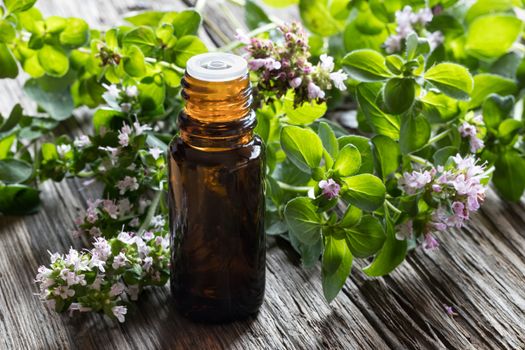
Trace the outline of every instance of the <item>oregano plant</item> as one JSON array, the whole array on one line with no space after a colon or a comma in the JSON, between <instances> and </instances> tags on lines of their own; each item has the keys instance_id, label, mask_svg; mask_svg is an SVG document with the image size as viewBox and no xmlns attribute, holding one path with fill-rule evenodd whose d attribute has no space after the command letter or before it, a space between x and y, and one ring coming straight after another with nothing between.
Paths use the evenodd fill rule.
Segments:
<instances>
[{"instance_id":1,"label":"oregano plant","mask_svg":"<svg viewBox=\"0 0 525 350\"><path fill-rule=\"evenodd\" d=\"M266 233L288 240L307 268L320 262L325 300L332 301L348 279L354 258L368 259L363 273L373 277L389 274L404 260L408 250L421 245L425 250L439 247L439 235L454 227L461 228L482 205L490 178L504 199L518 200L525 189L521 84L523 53L521 42L523 11L509 2L495 8L491 2L433 1L325 1L319 0L267 1L269 6L297 6L303 23L278 23L253 1L246 1L246 22L252 33L239 32L236 40L222 49L234 49L248 59L258 124L256 130L266 144ZM148 11L125 18L129 24L102 31L90 27L80 18L45 17L27 0L5 0L0 8L0 78L16 78L23 69L29 76L23 91L40 106L36 115L28 116L18 104L6 118L0 117L0 212L4 214L29 214L39 209L39 182L75 177L104 184L99 198L92 198L75 221L74 234L92 242L86 251L51 254L51 265L39 267L37 278L41 299L55 311L101 312L123 322L129 306L146 286L163 286L168 278L169 244L167 236L166 161L167 144L177 131L175 120L182 107L179 84L188 58L208 50L196 34L202 19L197 11ZM93 109L92 132L72 139L56 128L83 105ZM350 132L324 115L349 105L355 110L357 129Z\"/></svg>"}]
</instances>

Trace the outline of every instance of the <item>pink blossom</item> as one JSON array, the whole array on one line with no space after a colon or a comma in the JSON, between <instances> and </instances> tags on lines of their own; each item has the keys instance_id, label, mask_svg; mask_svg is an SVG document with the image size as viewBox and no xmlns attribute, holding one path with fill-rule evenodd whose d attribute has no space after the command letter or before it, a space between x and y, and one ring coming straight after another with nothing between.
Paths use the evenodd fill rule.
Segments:
<instances>
[{"instance_id":1,"label":"pink blossom","mask_svg":"<svg viewBox=\"0 0 525 350\"><path fill-rule=\"evenodd\" d=\"M122 294L125 290L125 285L119 282L117 282L111 286L109 294L111 296L118 296Z\"/></svg>"},{"instance_id":2,"label":"pink blossom","mask_svg":"<svg viewBox=\"0 0 525 350\"><path fill-rule=\"evenodd\" d=\"M136 178L135 177L125 176L126 177L122 180L118 181L116 186L120 191L120 195L124 195L127 191L136 191L139 187L139 185Z\"/></svg>"},{"instance_id":3,"label":"pink blossom","mask_svg":"<svg viewBox=\"0 0 525 350\"><path fill-rule=\"evenodd\" d=\"M300 86L302 82L302 78L298 77L295 77L295 78L289 81L290 86L295 89L296 88Z\"/></svg>"},{"instance_id":4,"label":"pink blossom","mask_svg":"<svg viewBox=\"0 0 525 350\"><path fill-rule=\"evenodd\" d=\"M323 99L325 96L325 92L318 86L313 82L310 82L308 85L308 97L313 100L316 99Z\"/></svg>"},{"instance_id":5,"label":"pink blossom","mask_svg":"<svg viewBox=\"0 0 525 350\"><path fill-rule=\"evenodd\" d=\"M83 148L88 146L91 145L91 142L88 136L84 135L81 135L73 141L74 146L78 148Z\"/></svg>"},{"instance_id":6,"label":"pink blossom","mask_svg":"<svg viewBox=\"0 0 525 350\"><path fill-rule=\"evenodd\" d=\"M331 179L325 180L321 180L319 183L319 187L322 191L322 193L326 198L331 199L335 198L338 196L340 189L340 185L330 178Z\"/></svg>"},{"instance_id":7,"label":"pink blossom","mask_svg":"<svg viewBox=\"0 0 525 350\"><path fill-rule=\"evenodd\" d=\"M396 239L398 240L402 240L411 239L413 236L413 222L412 220L408 220L396 226Z\"/></svg>"},{"instance_id":8,"label":"pink blossom","mask_svg":"<svg viewBox=\"0 0 525 350\"><path fill-rule=\"evenodd\" d=\"M430 234L426 234L424 239L423 246L424 249L431 250L438 248L439 244L439 243L435 238L435 237Z\"/></svg>"},{"instance_id":9,"label":"pink blossom","mask_svg":"<svg viewBox=\"0 0 525 350\"><path fill-rule=\"evenodd\" d=\"M124 306L115 306L111 309L113 314L117 319L118 321L122 323L125 322L125 316L127 312L127 308Z\"/></svg>"},{"instance_id":10,"label":"pink blossom","mask_svg":"<svg viewBox=\"0 0 525 350\"><path fill-rule=\"evenodd\" d=\"M104 200L103 203L103 210L113 219L117 219L117 217L119 213L119 208L115 203L114 201L110 200Z\"/></svg>"},{"instance_id":11,"label":"pink blossom","mask_svg":"<svg viewBox=\"0 0 525 350\"><path fill-rule=\"evenodd\" d=\"M117 270L118 269L126 265L126 263L128 260L123 252L120 252L116 257L115 255L112 265L113 269Z\"/></svg>"}]
</instances>

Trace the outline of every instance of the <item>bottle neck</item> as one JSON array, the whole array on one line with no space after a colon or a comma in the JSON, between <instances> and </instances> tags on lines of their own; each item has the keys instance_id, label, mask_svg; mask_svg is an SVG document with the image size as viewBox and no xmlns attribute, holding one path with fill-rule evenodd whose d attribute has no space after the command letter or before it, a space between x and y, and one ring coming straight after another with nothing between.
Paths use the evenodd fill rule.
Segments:
<instances>
[{"instance_id":1,"label":"bottle neck","mask_svg":"<svg viewBox=\"0 0 525 350\"><path fill-rule=\"evenodd\" d=\"M209 151L217 151L239 147L250 142L253 137L253 130L256 124L255 114L251 108L252 101L251 86L247 75L235 80L223 82L212 82L198 80L186 74L182 80L182 95L186 102L185 106L178 119L180 136L184 142L193 147Z\"/></svg>"}]
</instances>

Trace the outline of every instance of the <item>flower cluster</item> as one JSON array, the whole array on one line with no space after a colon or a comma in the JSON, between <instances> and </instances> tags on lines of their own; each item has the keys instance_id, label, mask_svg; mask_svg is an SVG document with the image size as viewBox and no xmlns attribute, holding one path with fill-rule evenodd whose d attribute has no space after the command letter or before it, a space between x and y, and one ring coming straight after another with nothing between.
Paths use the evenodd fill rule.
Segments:
<instances>
[{"instance_id":1,"label":"flower cluster","mask_svg":"<svg viewBox=\"0 0 525 350\"><path fill-rule=\"evenodd\" d=\"M139 292L147 285L164 285L168 279L169 245L166 230L147 231L140 235L133 232L121 232L118 237L107 240L101 237L94 238L92 250L78 251L72 248L66 256L55 253L51 255L51 263L49 267L40 266L35 280L40 289L40 296L50 309L57 311L102 312L111 317L115 318L120 322L124 322L127 311L126 303L137 300Z\"/></svg>"},{"instance_id":2,"label":"flower cluster","mask_svg":"<svg viewBox=\"0 0 525 350\"><path fill-rule=\"evenodd\" d=\"M320 60L316 66L309 62L310 55L307 35L303 28L298 23L294 22L290 24L284 24L278 27L283 39L280 43L268 39L256 38L249 38L239 33L236 37L246 45L247 57L250 70L256 73L259 79L257 85L258 92L270 92L278 97L285 95L290 89L294 90L294 101L296 105L300 104L306 101L323 101L326 96L326 91L335 87L341 91L346 90L345 81L348 77L342 70L334 71L334 59L326 54L321 55Z\"/></svg>"},{"instance_id":3,"label":"flower cluster","mask_svg":"<svg viewBox=\"0 0 525 350\"><path fill-rule=\"evenodd\" d=\"M138 101L138 97L139 93L137 86L132 85L125 87L119 87L114 84L108 85L104 84L102 85L106 88L106 92L102 96L106 102L112 109L125 113L130 113L140 105Z\"/></svg>"},{"instance_id":4,"label":"flower cluster","mask_svg":"<svg viewBox=\"0 0 525 350\"><path fill-rule=\"evenodd\" d=\"M476 115L476 116L467 121L465 121L458 127L458 131L459 131L462 137L468 139L470 148L470 152L475 153L484 148L484 142L480 135L480 131L484 126L483 119L481 115Z\"/></svg>"},{"instance_id":5,"label":"flower cluster","mask_svg":"<svg viewBox=\"0 0 525 350\"><path fill-rule=\"evenodd\" d=\"M396 22L397 24L396 33L388 37L384 44L386 52L390 54L401 51L403 42L412 32L416 32L421 35L426 25L432 20L433 16L432 10L428 8L422 8L416 14L411 7L407 5L400 11L396 11ZM426 37L432 50L433 49L443 42L444 38L443 34L439 31L428 33Z\"/></svg>"},{"instance_id":6,"label":"flower cluster","mask_svg":"<svg viewBox=\"0 0 525 350\"><path fill-rule=\"evenodd\" d=\"M478 165L475 157L471 155L464 158L458 154L450 159L446 166L440 166L426 170L417 170L410 172L406 172L398 182L402 191L408 195L421 194L424 199L430 197L433 210L423 219L423 224L416 227L423 227L422 233L424 237L423 246L428 249L436 248L438 243L431 233L438 231L444 231L451 227L461 228L469 217L471 212L477 211L484 200L487 183L487 176L484 165ZM411 219L397 226L397 239L413 238L415 223Z\"/></svg>"}]
</instances>

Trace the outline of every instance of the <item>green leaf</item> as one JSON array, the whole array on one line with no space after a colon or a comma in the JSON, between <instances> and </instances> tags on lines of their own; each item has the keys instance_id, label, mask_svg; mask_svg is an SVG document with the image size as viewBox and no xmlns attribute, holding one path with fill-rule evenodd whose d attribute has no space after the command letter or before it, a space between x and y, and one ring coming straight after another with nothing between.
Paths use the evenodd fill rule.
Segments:
<instances>
[{"instance_id":1,"label":"green leaf","mask_svg":"<svg viewBox=\"0 0 525 350\"><path fill-rule=\"evenodd\" d=\"M405 61L398 55L390 55L385 58L385 63L387 67L392 73L397 75L402 73L405 63Z\"/></svg>"},{"instance_id":2,"label":"green leaf","mask_svg":"<svg viewBox=\"0 0 525 350\"><path fill-rule=\"evenodd\" d=\"M347 144L351 144L357 147L361 155L361 166L358 173L372 173L374 169L372 154L372 150L369 143L369 139L365 137L357 135L349 135L338 138L339 148L341 149L347 145Z\"/></svg>"},{"instance_id":3,"label":"green leaf","mask_svg":"<svg viewBox=\"0 0 525 350\"><path fill-rule=\"evenodd\" d=\"M8 11L11 13L23 12L29 10L35 4L36 0L4 0L4 3Z\"/></svg>"},{"instance_id":4,"label":"green leaf","mask_svg":"<svg viewBox=\"0 0 525 350\"><path fill-rule=\"evenodd\" d=\"M451 156L454 156L459 153L459 151L457 147L450 146L446 146L446 147L441 148L434 153L433 158L435 165L445 165L448 160Z\"/></svg>"},{"instance_id":5,"label":"green leaf","mask_svg":"<svg viewBox=\"0 0 525 350\"><path fill-rule=\"evenodd\" d=\"M23 111L21 106L19 105L21 104L16 104L13 108L7 120L5 120L2 125L1 123L0 129L0 133L3 133L11 130L17 126L23 115Z\"/></svg>"},{"instance_id":6,"label":"green leaf","mask_svg":"<svg viewBox=\"0 0 525 350\"><path fill-rule=\"evenodd\" d=\"M382 248L386 238L383 227L378 219L370 215L366 215L361 218L360 223L356 226L351 228L345 229L347 243L353 255L357 257L365 258L375 254Z\"/></svg>"},{"instance_id":7,"label":"green leaf","mask_svg":"<svg viewBox=\"0 0 525 350\"><path fill-rule=\"evenodd\" d=\"M498 138L502 144L510 144L518 134L523 128L523 122L515 119L506 119L499 124L498 131Z\"/></svg>"},{"instance_id":8,"label":"green leaf","mask_svg":"<svg viewBox=\"0 0 525 350\"><path fill-rule=\"evenodd\" d=\"M252 0L247 0L245 4L245 22L249 29L253 30L257 28L262 24L270 23L271 21L265 11Z\"/></svg>"},{"instance_id":9,"label":"green leaf","mask_svg":"<svg viewBox=\"0 0 525 350\"><path fill-rule=\"evenodd\" d=\"M362 210L355 206L349 205L346 210L343 216L338 224L339 227L345 228L349 228L359 224L363 215L362 214Z\"/></svg>"},{"instance_id":10,"label":"green leaf","mask_svg":"<svg viewBox=\"0 0 525 350\"><path fill-rule=\"evenodd\" d=\"M264 3L270 6L278 8L287 7L299 3L299 0L263 0Z\"/></svg>"},{"instance_id":11,"label":"green leaf","mask_svg":"<svg viewBox=\"0 0 525 350\"><path fill-rule=\"evenodd\" d=\"M407 115L402 120L399 143L401 152L407 154L418 150L425 146L430 138L431 132L431 128L429 123L425 117L421 115Z\"/></svg>"},{"instance_id":12,"label":"green leaf","mask_svg":"<svg viewBox=\"0 0 525 350\"><path fill-rule=\"evenodd\" d=\"M139 93L139 101L141 105L142 111L143 116L156 116L164 113L164 103L166 96L166 88L165 84L161 81L154 81L150 83L142 83L138 85Z\"/></svg>"},{"instance_id":13,"label":"green leaf","mask_svg":"<svg viewBox=\"0 0 525 350\"><path fill-rule=\"evenodd\" d=\"M376 102L379 93L382 86L380 83L371 84L361 83L356 87L356 94L359 107L370 123L375 133L385 135L396 140L399 138L400 126L399 116L395 115L387 114L380 109Z\"/></svg>"},{"instance_id":14,"label":"green leaf","mask_svg":"<svg viewBox=\"0 0 525 350\"><path fill-rule=\"evenodd\" d=\"M284 216L290 232L293 235L302 243L308 245L313 245L317 243L321 237L321 226L322 218L320 213L317 213L317 209L309 198L305 197L297 197L287 203L284 210Z\"/></svg>"},{"instance_id":15,"label":"green leaf","mask_svg":"<svg viewBox=\"0 0 525 350\"><path fill-rule=\"evenodd\" d=\"M518 89L517 85L515 81L504 77L492 74L479 74L474 77L474 88L471 95L471 99L468 105L468 109L473 109L481 105L487 96L493 93L498 94L502 96L514 94Z\"/></svg>"},{"instance_id":16,"label":"green leaf","mask_svg":"<svg viewBox=\"0 0 525 350\"><path fill-rule=\"evenodd\" d=\"M379 52L368 49L364 49L360 50L357 50L350 53L343 58L342 64L351 77L362 82L368 82L383 81L392 76L385 63L385 59Z\"/></svg>"},{"instance_id":17,"label":"green leaf","mask_svg":"<svg viewBox=\"0 0 525 350\"><path fill-rule=\"evenodd\" d=\"M187 60L193 56L199 54L204 53L208 51L206 45L196 36L189 35L183 37L179 40L178 40L173 48L174 58L175 64L181 67L185 67Z\"/></svg>"},{"instance_id":18,"label":"green leaf","mask_svg":"<svg viewBox=\"0 0 525 350\"><path fill-rule=\"evenodd\" d=\"M333 167L333 169L338 176L349 176L357 173L361 166L361 155L359 151L353 144L348 144L341 149Z\"/></svg>"},{"instance_id":19,"label":"green leaf","mask_svg":"<svg viewBox=\"0 0 525 350\"><path fill-rule=\"evenodd\" d=\"M45 25L45 31L48 33L52 33L54 34L59 33L65 29L67 24L67 20L65 18L57 16L51 16L47 18L46 18L44 23Z\"/></svg>"},{"instance_id":20,"label":"green leaf","mask_svg":"<svg viewBox=\"0 0 525 350\"><path fill-rule=\"evenodd\" d=\"M323 255L322 276L323 293L328 303L330 303L337 295L344 285L347 278L350 273L353 259L352 255L344 239L338 240L330 236L326 236L326 247Z\"/></svg>"},{"instance_id":21,"label":"green leaf","mask_svg":"<svg viewBox=\"0 0 525 350\"><path fill-rule=\"evenodd\" d=\"M318 262L322 252L323 248L323 242L320 236L318 240L314 245L309 245L302 243L297 239L295 235L291 234L288 235L290 242L292 246L301 256L301 261L304 267L309 268L314 266Z\"/></svg>"},{"instance_id":22,"label":"green leaf","mask_svg":"<svg viewBox=\"0 0 525 350\"><path fill-rule=\"evenodd\" d=\"M378 208L383 204L385 198L386 190L385 186L379 178L370 174L361 174L350 177L344 179L347 188L343 194L343 198L361 209L368 211L373 211Z\"/></svg>"},{"instance_id":23,"label":"green leaf","mask_svg":"<svg viewBox=\"0 0 525 350\"><path fill-rule=\"evenodd\" d=\"M100 108L94 113L93 120L93 125L96 132L98 133L101 127L105 127L111 129L112 122L118 118L123 118L122 113L111 109ZM118 122L117 125L121 124L121 122Z\"/></svg>"},{"instance_id":24,"label":"green leaf","mask_svg":"<svg viewBox=\"0 0 525 350\"><path fill-rule=\"evenodd\" d=\"M123 65L124 69L130 76L135 77L143 77L146 73L145 57L141 50L135 45L132 45L127 48L126 55L123 60Z\"/></svg>"},{"instance_id":25,"label":"green leaf","mask_svg":"<svg viewBox=\"0 0 525 350\"><path fill-rule=\"evenodd\" d=\"M326 37L339 33L343 29L344 21L338 20L331 13L328 0L299 0L299 12L304 26L314 33ZM337 1L332 1L331 3L337 3Z\"/></svg>"},{"instance_id":26,"label":"green leaf","mask_svg":"<svg viewBox=\"0 0 525 350\"><path fill-rule=\"evenodd\" d=\"M380 251L371 264L362 270L368 275L375 277L387 275L397 267L405 258L407 250L407 240L396 240L394 230L392 223L387 219L386 228L386 239Z\"/></svg>"},{"instance_id":27,"label":"green leaf","mask_svg":"<svg viewBox=\"0 0 525 350\"><path fill-rule=\"evenodd\" d=\"M384 135L375 135L372 139L374 158L378 172L382 179L385 180L389 175L397 170L399 166L400 162L400 158L401 154L399 144L388 137Z\"/></svg>"},{"instance_id":28,"label":"green leaf","mask_svg":"<svg viewBox=\"0 0 525 350\"><path fill-rule=\"evenodd\" d=\"M423 114L432 121L446 121L458 116L461 111L457 100L446 95L445 94L433 91L429 91L420 99L423 104Z\"/></svg>"},{"instance_id":29,"label":"green leaf","mask_svg":"<svg viewBox=\"0 0 525 350\"><path fill-rule=\"evenodd\" d=\"M16 37L16 33L15 29L12 24L8 21L4 19L0 19L0 43L11 43L15 38Z\"/></svg>"},{"instance_id":30,"label":"green leaf","mask_svg":"<svg viewBox=\"0 0 525 350\"><path fill-rule=\"evenodd\" d=\"M16 78L18 74L18 67L14 57L8 47L4 44L0 42L0 79L7 78Z\"/></svg>"},{"instance_id":31,"label":"green leaf","mask_svg":"<svg viewBox=\"0 0 525 350\"><path fill-rule=\"evenodd\" d=\"M356 17L352 16L348 18L349 22L345 28L343 36L346 52L350 52L355 50L367 48L377 50L379 51L389 35L385 22L389 22L389 20L384 21L375 16L379 13L370 8L373 4L367 5L365 1L361 2Z\"/></svg>"},{"instance_id":32,"label":"green leaf","mask_svg":"<svg viewBox=\"0 0 525 350\"><path fill-rule=\"evenodd\" d=\"M487 15L489 16L478 17L470 24L467 35L465 48L468 53L478 58L487 60L501 56L507 52L518 38L522 29L522 21L515 17L510 15Z\"/></svg>"},{"instance_id":33,"label":"green leaf","mask_svg":"<svg viewBox=\"0 0 525 350\"><path fill-rule=\"evenodd\" d=\"M17 183L21 183L27 180L32 176L33 170L32 166L28 163L24 161L16 159L10 158L0 160L0 182L12 184Z\"/></svg>"},{"instance_id":34,"label":"green leaf","mask_svg":"<svg viewBox=\"0 0 525 350\"><path fill-rule=\"evenodd\" d=\"M49 113L51 117L57 120L62 120L68 118L72 113L74 107L72 97L70 91L71 75L69 74L61 78L54 78L45 76L41 78L27 80L24 86L24 92L40 106Z\"/></svg>"},{"instance_id":35,"label":"green leaf","mask_svg":"<svg viewBox=\"0 0 525 350\"><path fill-rule=\"evenodd\" d=\"M516 79L516 73L521 63L523 58L523 54L512 51L500 57L491 65L490 69L490 73L502 76L511 79Z\"/></svg>"},{"instance_id":36,"label":"green leaf","mask_svg":"<svg viewBox=\"0 0 525 350\"><path fill-rule=\"evenodd\" d=\"M18 215L34 213L38 208L40 202L38 190L25 185L15 184L14 185L0 186L0 198L3 198L0 202L0 213L7 215Z\"/></svg>"},{"instance_id":37,"label":"green leaf","mask_svg":"<svg viewBox=\"0 0 525 350\"><path fill-rule=\"evenodd\" d=\"M49 76L58 77L62 77L68 72L69 68L69 60L65 52L62 48L45 44L38 52L38 60L41 66Z\"/></svg>"},{"instance_id":38,"label":"green leaf","mask_svg":"<svg viewBox=\"0 0 525 350\"><path fill-rule=\"evenodd\" d=\"M9 134L10 135L0 137L0 159L6 159L8 155L13 144L17 136L16 132L13 132Z\"/></svg>"},{"instance_id":39,"label":"green leaf","mask_svg":"<svg viewBox=\"0 0 525 350\"><path fill-rule=\"evenodd\" d=\"M87 43L89 36L89 28L87 23L83 20L79 18L68 18L66 27L60 34L59 39L61 44L67 46L75 48L82 46Z\"/></svg>"},{"instance_id":40,"label":"green leaf","mask_svg":"<svg viewBox=\"0 0 525 350\"><path fill-rule=\"evenodd\" d=\"M281 146L290 161L302 171L306 173L310 173L311 169L317 168L319 165L322 157L323 149L322 143L318 136L311 130L295 126L284 126L281 131Z\"/></svg>"},{"instance_id":41,"label":"green leaf","mask_svg":"<svg viewBox=\"0 0 525 350\"><path fill-rule=\"evenodd\" d=\"M473 81L472 77L466 68L460 65L453 63L441 63L431 67L424 73L425 80L429 82L442 92L451 97L462 100L467 100L473 88Z\"/></svg>"},{"instance_id":42,"label":"green leaf","mask_svg":"<svg viewBox=\"0 0 525 350\"><path fill-rule=\"evenodd\" d=\"M137 26L147 26L156 27L160 21L166 13L161 11L145 11L133 16L130 16L123 18L128 22Z\"/></svg>"},{"instance_id":43,"label":"green leaf","mask_svg":"<svg viewBox=\"0 0 525 350\"><path fill-rule=\"evenodd\" d=\"M525 159L516 150L512 149L499 155L495 164L496 169L495 169L492 180L497 190L506 200L515 201L519 201L525 189Z\"/></svg>"},{"instance_id":44,"label":"green leaf","mask_svg":"<svg viewBox=\"0 0 525 350\"><path fill-rule=\"evenodd\" d=\"M506 119L510 114L514 106L515 101L513 96L509 96L503 97L496 94L492 94L487 97L483 103L482 110L483 119L487 127L492 129L496 129L502 120Z\"/></svg>"},{"instance_id":45,"label":"green leaf","mask_svg":"<svg viewBox=\"0 0 525 350\"><path fill-rule=\"evenodd\" d=\"M330 126L325 122L320 122L318 129L318 134L322 142L323 146L332 157L332 158L336 159L339 153L339 147L337 139L334 132Z\"/></svg>"},{"instance_id":46,"label":"green leaf","mask_svg":"<svg viewBox=\"0 0 525 350\"><path fill-rule=\"evenodd\" d=\"M186 10L178 13L174 16L172 23L174 27L174 34L177 38L181 38L188 35L196 35L199 28L201 22L201 18L200 14L196 11L192 10Z\"/></svg>"},{"instance_id":47,"label":"green leaf","mask_svg":"<svg viewBox=\"0 0 525 350\"><path fill-rule=\"evenodd\" d=\"M126 33L122 39L123 46L137 45L144 54L148 57L157 46L157 42L155 34L152 28L144 26L140 26Z\"/></svg>"},{"instance_id":48,"label":"green leaf","mask_svg":"<svg viewBox=\"0 0 525 350\"><path fill-rule=\"evenodd\" d=\"M316 120L320 118L326 113L327 107L325 102L320 103L314 102L304 102L300 105L296 107L294 105L294 97L293 93L288 93L285 98L284 103L284 109L289 123L296 125L308 125L312 123Z\"/></svg>"},{"instance_id":49,"label":"green leaf","mask_svg":"<svg viewBox=\"0 0 525 350\"><path fill-rule=\"evenodd\" d=\"M42 159L45 161L54 160L59 158L56 145L53 143L43 143L41 147L41 151Z\"/></svg>"},{"instance_id":50,"label":"green leaf","mask_svg":"<svg viewBox=\"0 0 525 350\"><path fill-rule=\"evenodd\" d=\"M394 114L401 114L410 108L414 102L415 96L415 83L413 79L407 78L392 78L387 81L383 90L384 101L388 112Z\"/></svg>"}]
</instances>

